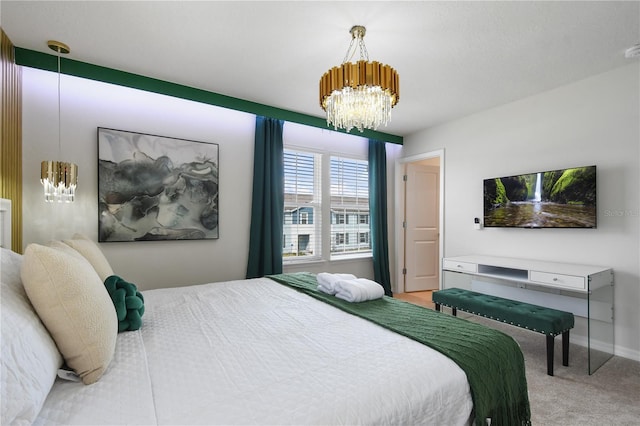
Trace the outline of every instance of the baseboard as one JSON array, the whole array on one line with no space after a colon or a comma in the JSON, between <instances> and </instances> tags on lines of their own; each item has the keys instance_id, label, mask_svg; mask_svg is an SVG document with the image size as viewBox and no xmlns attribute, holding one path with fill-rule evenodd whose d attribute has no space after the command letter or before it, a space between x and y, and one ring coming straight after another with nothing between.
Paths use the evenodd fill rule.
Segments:
<instances>
[{"instance_id":1,"label":"baseboard","mask_svg":"<svg viewBox=\"0 0 640 426\"><path fill-rule=\"evenodd\" d=\"M634 350L618 345L614 345L614 355L633 360L640 361L640 351ZM576 344L580 346L586 347L588 346L586 337L573 334L571 334L570 339L571 343ZM592 345L591 345L593 349L606 352L609 348L607 346L596 341L592 341Z\"/></svg>"},{"instance_id":2,"label":"baseboard","mask_svg":"<svg viewBox=\"0 0 640 426\"><path fill-rule=\"evenodd\" d=\"M640 351L622 347L620 346L615 346L614 349L614 354L621 357L626 358L640 362Z\"/></svg>"}]
</instances>

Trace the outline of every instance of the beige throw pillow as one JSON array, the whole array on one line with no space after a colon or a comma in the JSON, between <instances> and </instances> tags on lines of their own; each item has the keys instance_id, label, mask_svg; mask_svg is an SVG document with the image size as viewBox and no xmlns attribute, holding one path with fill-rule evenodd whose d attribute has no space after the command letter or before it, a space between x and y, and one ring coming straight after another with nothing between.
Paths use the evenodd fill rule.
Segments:
<instances>
[{"instance_id":1,"label":"beige throw pillow","mask_svg":"<svg viewBox=\"0 0 640 426\"><path fill-rule=\"evenodd\" d=\"M61 251L75 257L76 258L81 258L86 260L86 258L80 253L69 245L57 240L54 240L47 243L47 246Z\"/></svg>"},{"instance_id":2,"label":"beige throw pillow","mask_svg":"<svg viewBox=\"0 0 640 426\"><path fill-rule=\"evenodd\" d=\"M25 251L21 271L22 281L27 294L38 315L50 333L68 365L81 377L84 384L90 384L96 382L106 370L114 354L118 327L116 311L107 290L90 263L83 258L73 256L60 250L36 244L30 244Z\"/></svg>"},{"instance_id":3,"label":"beige throw pillow","mask_svg":"<svg viewBox=\"0 0 640 426\"><path fill-rule=\"evenodd\" d=\"M92 240L81 234L74 234L71 240L64 240L64 243L70 246L84 256L91 264L102 281L103 282L109 276L114 275L114 272L105 256L97 244Z\"/></svg>"}]
</instances>

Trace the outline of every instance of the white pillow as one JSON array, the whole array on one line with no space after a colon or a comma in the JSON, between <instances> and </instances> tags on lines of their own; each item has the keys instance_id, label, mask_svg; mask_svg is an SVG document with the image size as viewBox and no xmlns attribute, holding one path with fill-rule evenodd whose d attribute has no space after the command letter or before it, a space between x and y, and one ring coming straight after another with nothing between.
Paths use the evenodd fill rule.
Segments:
<instances>
[{"instance_id":1,"label":"white pillow","mask_svg":"<svg viewBox=\"0 0 640 426\"><path fill-rule=\"evenodd\" d=\"M22 281L28 296L36 311L56 343L66 362L81 378L86 385L96 382L106 370L114 354L118 325L117 315L112 301L103 283L92 266L86 259L74 256L57 249L36 244L30 244L25 252L21 270Z\"/></svg>"},{"instance_id":2,"label":"white pillow","mask_svg":"<svg viewBox=\"0 0 640 426\"><path fill-rule=\"evenodd\" d=\"M77 258L82 258L86 259L82 254L73 248L69 245L64 243L61 241L54 240L47 243L47 246L61 251L65 253L69 254Z\"/></svg>"},{"instance_id":3,"label":"white pillow","mask_svg":"<svg viewBox=\"0 0 640 426\"><path fill-rule=\"evenodd\" d=\"M22 284L20 276L20 267L24 257L5 248L0 248L1 265L0 270L1 350L0 365L1 381L0 385L2 406L0 424L31 424L36 418L55 380L58 368L62 365L62 357L55 344L30 303Z\"/></svg>"},{"instance_id":4,"label":"white pillow","mask_svg":"<svg viewBox=\"0 0 640 426\"><path fill-rule=\"evenodd\" d=\"M75 233L71 240L64 240L63 242L82 254L90 263L93 267L102 281L103 282L109 276L114 275L114 272L105 256L97 244L86 236Z\"/></svg>"}]
</instances>

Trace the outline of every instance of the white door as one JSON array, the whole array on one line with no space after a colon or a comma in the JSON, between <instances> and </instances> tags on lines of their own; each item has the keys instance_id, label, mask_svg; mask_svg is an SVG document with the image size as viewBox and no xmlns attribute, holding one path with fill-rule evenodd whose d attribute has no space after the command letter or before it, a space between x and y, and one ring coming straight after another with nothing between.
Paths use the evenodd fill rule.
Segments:
<instances>
[{"instance_id":1,"label":"white door","mask_svg":"<svg viewBox=\"0 0 640 426\"><path fill-rule=\"evenodd\" d=\"M414 163L407 163L405 187L405 266L406 270L405 279L405 291L409 292L414 291L437 290L439 286L439 182L440 171L439 167Z\"/></svg>"}]
</instances>

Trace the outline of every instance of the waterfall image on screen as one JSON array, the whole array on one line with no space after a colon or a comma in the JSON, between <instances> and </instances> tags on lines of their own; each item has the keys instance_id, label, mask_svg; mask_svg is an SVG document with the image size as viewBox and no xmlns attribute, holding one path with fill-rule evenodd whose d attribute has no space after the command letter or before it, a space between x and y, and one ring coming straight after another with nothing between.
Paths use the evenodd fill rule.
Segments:
<instances>
[{"instance_id":1,"label":"waterfall image on screen","mask_svg":"<svg viewBox=\"0 0 640 426\"><path fill-rule=\"evenodd\" d=\"M484 227L553 228L595 228L597 216L596 203L596 166L587 166L488 179L484 179Z\"/></svg>"}]
</instances>

